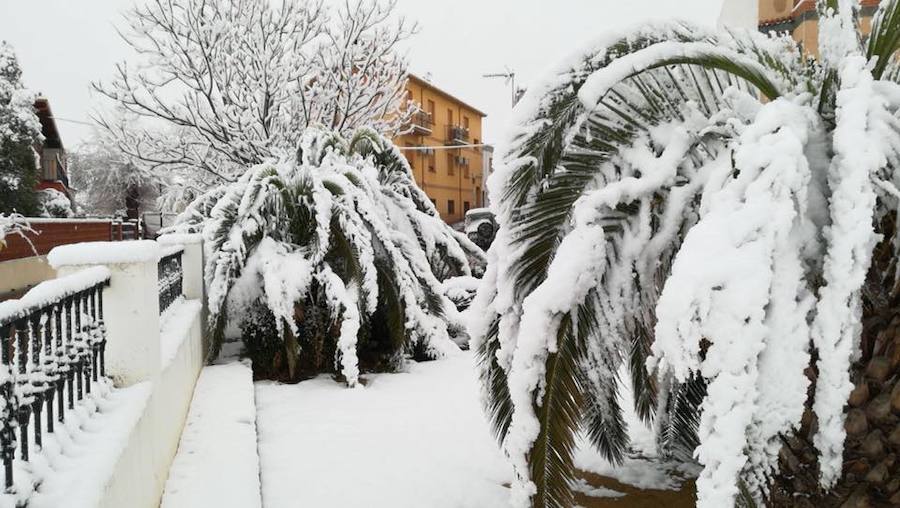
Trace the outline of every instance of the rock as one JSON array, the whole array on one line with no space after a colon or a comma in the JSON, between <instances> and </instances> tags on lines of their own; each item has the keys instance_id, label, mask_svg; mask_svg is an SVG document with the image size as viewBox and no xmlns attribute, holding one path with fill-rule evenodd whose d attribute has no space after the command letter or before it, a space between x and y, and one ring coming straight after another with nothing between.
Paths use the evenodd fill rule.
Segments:
<instances>
[{"instance_id":1,"label":"rock","mask_svg":"<svg viewBox=\"0 0 900 508\"><path fill-rule=\"evenodd\" d=\"M889 376L891 369L889 359L883 356L879 356L872 359L869 363L866 369L866 374L869 378L874 380L879 383L883 382Z\"/></svg>"},{"instance_id":2,"label":"rock","mask_svg":"<svg viewBox=\"0 0 900 508\"><path fill-rule=\"evenodd\" d=\"M866 415L868 419L874 423L880 422L888 418L891 414L891 399L889 394L883 393L872 400L866 408Z\"/></svg>"},{"instance_id":3,"label":"rock","mask_svg":"<svg viewBox=\"0 0 900 508\"><path fill-rule=\"evenodd\" d=\"M859 407L865 404L869 399L869 389L867 381L862 380L854 389L851 393L848 400L849 405L853 407Z\"/></svg>"},{"instance_id":4,"label":"rock","mask_svg":"<svg viewBox=\"0 0 900 508\"><path fill-rule=\"evenodd\" d=\"M860 449L865 456L870 459L879 459L885 454L884 441L884 436L880 430L876 429L865 437L861 444Z\"/></svg>"},{"instance_id":5,"label":"rock","mask_svg":"<svg viewBox=\"0 0 900 508\"><path fill-rule=\"evenodd\" d=\"M865 413L860 409L851 409L848 414L845 423L845 429L850 436L860 436L864 434L868 431L868 422Z\"/></svg>"},{"instance_id":6,"label":"rock","mask_svg":"<svg viewBox=\"0 0 900 508\"><path fill-rule=\"evenodd\" d=\"M866 481L872 484L880 485L884 483L888 478L889 471L886 465L882 462L873 467L865 477Z\"/></svg>"}]
</instances>

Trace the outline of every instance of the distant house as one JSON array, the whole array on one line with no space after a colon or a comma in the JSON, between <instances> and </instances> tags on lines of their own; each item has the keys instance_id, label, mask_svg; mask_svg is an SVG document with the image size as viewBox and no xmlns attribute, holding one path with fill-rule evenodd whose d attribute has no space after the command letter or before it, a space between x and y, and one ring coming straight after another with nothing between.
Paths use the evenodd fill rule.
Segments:
<instances>
[{"instance_id":1,"label":"distant house","mask_svg":"<svg viewBox=\"0 0 900 508\"><path fill-rule=\"evenodd\" d=\"M64 193L74 204L74 190L69 186L67 156L47 98L40 97L35 100L34 106L35 112L41 124L41 130L43 137L43 142L35 143L34 148L36 155L37 170L39 171L39 182L37 186L37 190L54 189Z\"/></svg>"}]
</instances>

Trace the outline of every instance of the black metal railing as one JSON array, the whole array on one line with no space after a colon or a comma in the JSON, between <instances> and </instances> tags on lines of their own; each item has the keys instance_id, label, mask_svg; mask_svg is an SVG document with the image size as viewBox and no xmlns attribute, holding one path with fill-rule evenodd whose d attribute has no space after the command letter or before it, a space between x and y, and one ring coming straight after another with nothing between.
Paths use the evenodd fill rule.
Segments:
<instances>
[{"instance_id":1,"label":"black metal railing","mask_svg":"<svg viewBox=\"0 0 900 508\"><path fill-rule=\"evenodd\" d=\"M82 400L105 375L106 330L103 320L103 288L109 284L108 274L105 279L79 290L62 291L48 302L20 308L0 319L0 430L0 455L4 468L6 493L12 493L14 484L13 465L18 448L20 461L29 461L29 442L42 447L43 433L53 433L56 424L65 422L66 412L75 409L76 402Z\"/></svg>"},{"instance_id":2,"label":"black metal railing","mask_svg":"<svg viewBox=\"0 0 900 508\"><path fill-rule=\"evenodd\" d=\"M158 263L158 276L159 308L161 313L170 307L182 294L183 279L182 260L183 249L179 249L163 256Z\"/></svg>"},{"instance_id":3,"label":"black metal railing","mask_svg":"<svg viewBox=\"0 0 900 508\"><path fill-rule=\"evenodd\" d=\"M457 144L467 144L469 137L469 130L463 126L455 125L449 125L447 131L447 142L452 145Z\"/></svg>"},{"instance_id":4,"label":"black metal railing","mask_svg":"<svg viewBox=\"0 0 900 508\"><path fill-rule=\"evenodd\" d=\"M431 133L433 126L433 119L431 114L425 111L417 111L412 116L410 120L410 124L414 131L426 134Z\"/></svg>"}]
</instances>

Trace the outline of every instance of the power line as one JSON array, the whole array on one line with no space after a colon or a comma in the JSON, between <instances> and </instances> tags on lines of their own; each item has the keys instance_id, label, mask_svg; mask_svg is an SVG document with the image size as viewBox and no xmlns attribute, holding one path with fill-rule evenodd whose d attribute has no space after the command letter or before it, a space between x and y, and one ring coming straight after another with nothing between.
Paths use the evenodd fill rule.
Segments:
<instances>
[{"instance_id":1,"label":"power line","mask_svg":"<svg viewBox=\"0 0 900 508\"><path fill-rule=\"evenodd\" d=\"M51 119L60 121L65 122L80 124L90 126L94 126L94 124L89 122L84 121L65 118L54 116L50 116Z\"/></svg>"},{"instance_id":2,"label":"power line","mask_svg":"<svg viewBox=\"0 0 900 508\"><path fill-rule=\"evenodd\" d=\"M399 150L404 151L416 151L439 150L445 149L448 150L464 148L478 148L487 146L491 145L483 144L452 145L423 146L414 146L398 147Z\"/></svg>"}]
</instances>

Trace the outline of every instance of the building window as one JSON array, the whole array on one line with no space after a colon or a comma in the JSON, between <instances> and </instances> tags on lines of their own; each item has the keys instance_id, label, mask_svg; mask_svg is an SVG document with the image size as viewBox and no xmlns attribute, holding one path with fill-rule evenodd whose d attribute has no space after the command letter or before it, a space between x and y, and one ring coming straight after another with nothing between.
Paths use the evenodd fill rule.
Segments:
<instances>
[{"instance_id":1,"label":"building window","mask_svg":"<svg viewBox=\"0 0 900 508\"><path fill-rule=\"evenodd\" d=\"M464 212L468 212L470 209L470 203L469 201L465 201L464 200L463 205Z\"/></svg>"},{"instance_id":2,"label":"building window","mask_svg":"<svg viewBox=\"0 0 900 508\"><path fill-rule=\"evenodd\" d=\"M468 116L463 116L463 127L468 130L469 126L469 120Z\"/></svg>"},{"instance_id":3,"label":"building window","mask_svg":"<svg viewBox=\"0 0 900 508\"><path fill-rule=\"evenodd\" d=\"M447 155L447 159L448 175L450 176L454 176L455 174L455 163L453 154L448 153Z\"/></svg>"},{"instance_id":4,"label":"building window","mask_svg":"<svg viewBox=\"0 0 900 508\"><path fill-rule=\"evenodd\" d=\"M453 119L453 113L452 109L448 109L447 111L448 125L454 126Z\"/></svg>"},{"instance_id":5,"label":"building window","mask_svg":"<svg viewBox=\"0 0 900 508\"><path fill-rule=\"evenodd\" d=\"M480 186L476 186L476 206L481 208L483 201L482 191Z\"/></svg>"},{"instance_id":6,"label":"building window","mask_svg":"<svg viewBox=\"0 0 900 508\"><path fill-rule=\"evenodd\" d=\"M435 105L434 101L429 99L427 102L427 111L431 116L433 120L434 117L435 109Z\"/></svg>"},{"instance_id":7,"label":"building window","mask_svg":"<svg viewBox=\"0 0 900 508\"><path fill-rule=\"evenodd\" d=\"M469 167L467 166L463 166L463 176L465 179L469 179L470 178Z\"/></svg>"},{"instance_id":8,"label":"building window","mask_svg":"<svg viewBox=\"0 0 900 508\"><path fill-rule=\"evenodd\" d=\"M449 216L455 214L455 204L454 200L448 200L447 207Z\"/></svg>"}]
</instances>

